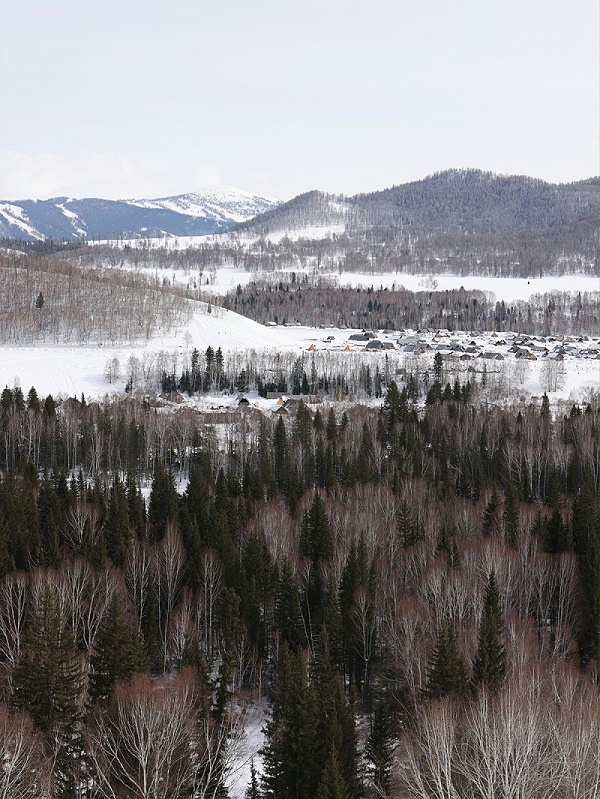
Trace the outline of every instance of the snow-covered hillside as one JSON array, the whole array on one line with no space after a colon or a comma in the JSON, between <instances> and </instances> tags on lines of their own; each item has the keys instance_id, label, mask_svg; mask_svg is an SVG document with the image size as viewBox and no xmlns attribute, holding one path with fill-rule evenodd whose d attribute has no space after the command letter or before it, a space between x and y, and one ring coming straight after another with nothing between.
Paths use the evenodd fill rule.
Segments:
<instances>
[{"instance_id":1,"label":"snow-covered hillside","mask_svg":"<svg viewBox=\"0 0 600 799\"><path fill-rule=\"evenodd\" d=\"M107 200L94 198L78 199L62 197L45 200L20 200L0 203L0 236L4 236L29 240L54 239L77 239L132 238L151 235L163 237L201 235L230 230L238 223L274 208L280 203L276 200L229 186L214 186L203 191L156 199Z\"/></svg>"},{"instance_id":2,"label":"snow-covered hillside","mask_svg":"<svg viewBox=\"0 0 600 799\"><path fill-rule=\"evenodd\" d=\"M191 193L152 200L127 200L130 204L149 209L166 209L193 217L211 218L225 222L232 222L239 223L271 209L278 204L277 200L248 192L231 186L222 185L210 187L201 192Z\"/></svg>"}]
</instances>

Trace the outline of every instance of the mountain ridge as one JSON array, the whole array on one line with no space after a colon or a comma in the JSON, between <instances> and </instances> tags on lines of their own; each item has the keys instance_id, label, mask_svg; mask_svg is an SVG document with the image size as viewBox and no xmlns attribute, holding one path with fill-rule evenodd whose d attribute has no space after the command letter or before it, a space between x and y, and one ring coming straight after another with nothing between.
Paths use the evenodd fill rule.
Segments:
<instances>
[{"instance_id":1,"label":"mountain ridge","mask_svg":"<svg viewBox=\"0 0 600 799\"><path fill-rule=\"evenodd\" d=\"M101 239L155 236L203 235L228 231L241 221L274 207L279 201L229 186L214 186L202 191L151 199L108 200L101 198L74 198L63 196L42 200L0 201L0 236L29 240L60 239Z\"/></svg>"}]
</instances>

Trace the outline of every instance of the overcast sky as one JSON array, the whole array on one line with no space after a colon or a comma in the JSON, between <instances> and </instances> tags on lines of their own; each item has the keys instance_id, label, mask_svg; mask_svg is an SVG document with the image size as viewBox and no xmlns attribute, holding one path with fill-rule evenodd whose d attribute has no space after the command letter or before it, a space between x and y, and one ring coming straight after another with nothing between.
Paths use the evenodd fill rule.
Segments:
<instances>
[{"instance_id":1,"label":"overcast sky","mask_svg":"<svg viewBox=\"0 0 600 799\"><path fill-rule=\"evenodd\" d=\"M0 0L0 197L4 199L44 198L63 195L116 198L157 197L197 190L221 182L283 200L310 189L349 194L385 188L449 168L468 167L566 182L598 174L598 5L596 0L371 0L225 0L210 3L199 0Z\"/></svg>"}]
</instances>

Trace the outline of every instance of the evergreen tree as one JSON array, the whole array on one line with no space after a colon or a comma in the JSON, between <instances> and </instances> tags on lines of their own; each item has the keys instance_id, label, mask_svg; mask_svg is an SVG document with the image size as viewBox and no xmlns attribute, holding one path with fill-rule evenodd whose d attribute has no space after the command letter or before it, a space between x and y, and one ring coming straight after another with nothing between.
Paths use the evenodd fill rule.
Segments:
<instances>
[{"instance_id":1,"label":"evergreen tree","mask_svg":"<svg viewBox=\"0 0 600 799\"><path fill-rule=\"evenodd\" d=\"M47 750L55 759L56 796L62 799L72 799L75 795L77 781L83 767L81 731L81 706L83 687L83 672L77 656L74 636L60 610L57 594L49 587L42 591L25 633L21 656L13 672L13 705L27 710L45 737Z\"/></svg>"},{"instance_id":2,"label":"evergreen tree","mask_svg":"<svg viewBox=\"0 0 600 799\"><path fill-rule=\"evenodd\" d=\"M0 510L0 579L9 571L14 567L10 551L9 550L9 531L1 509Z\"/></svg>"},{"instance_id":3,"label":"evergreen tree","mask_svg":"<svg viewBox=\"0 0 600 799\"><path fill-rule=\"evenodd\" d=\"M155 472L150 495L148 518L153 528L153 537L155 541L161 540L166 531L166 527L169 522L176 524L178 520L178 497L173 474L159 461L155 466Z\"/></svg>"},{"instance_id":4,"label":"evergreen tree","mask_svg":"<svg viewBox=\"0 0 600 799\"><path fill-rule=\"evenodd\" d=\"M499 522L498 516L498 512L500 501L498 494L494 485L490 499L486 506L483 516L483 534L488 535L496 530L496 528Z\"/></svg>"},{"instance_id":5,"label":"evergreen tree","mask_svg":"<svg viewBox=\"0 0 600 799\"><path fill-rule=\"evenodd\" d=\"M460 697L466 694L468 687L468 677L466 665L457 645L456 637L452 624L446 623L440 629L437 642L428 671L427 681L422 696L427 699L437 699L446 695L451 694Z\"/></svg>"},{"instance_id":6,"label":"evergreen tree","mask_svg":"<svg viewBox=\"0 0 600 799\"><path fill-rule=\"evenodd\" d=\"M137 618L127 618L121 607L119 598L114 594L100 625L93 653L90 659L90 670L89 691L92 701L107 702L112 692L115 682L119 679L128 680L134 673L147 670L148 666L143 649L143 641Z\"/></svg>"},{"instance_id":7,"label":"evergreen tree","mask_svg":"<svg viewBox=\"0 0 600 799\"><path fill-rule=\"evenodd\" d=\"M406 394L405 389L401 394L395 381L391 381L387 389L382 409L382 415L385 421L385 432L386 439L387 441L395 425L404 419L407 411Z\"/></svg>"},{"instance_id":8,"label":"evergreen tree","mask_svg":"<svg viewBox=\"0 0 600 799\"><path fill-rule=\"evenodd\" d=\"M304 605L305 625L311 640L322 624L325 616L326 589L320 564L331 557L333 549L333 537L327 514L322 500L318 492L315 492L311 509L304 515L300 538L300 553L311 560L304 588Z\"/></svg>"},{"instance_id":9,"label":"evergreen tree","mask_svg":"<svg viewBox=\"0 0 600 799\"><path fill-rule=\"evenodd\" d=\"M371 719L370 732L366 744L365 755L370 764L371 777L375 787L377 796L388 796L390 787L394 751L396 744L396 734L390 699L386 696L380 696L375 703Z\"/></svg>"},{"instance_id":10,"label":"evergreen tree","mask_svg":"<svg viewBox=\"0 0 600 799\"><path fill-rule=\"evenodd\" d=\"M111 490L107 513L103 528L106 551L115 566L122 568L126 551L131 539L131 532L129 520L129 512L127 498L124 487L118 475L115 475Z\"/></svg>"},{"instance_id":11,"label":"evergreen tree","mask_svg":"<svg viewBox=\"0 0 600 799\"><path fill-rule=\"evenodd\" d=\"M286 644L291 652L296 653L306 645L306 638L304 630L304 624L301 611L300 590L291 565L288 560L284 558L278 583L275 617L275 629L279 634L281 644Z\"/></svg>"},{"instance_id":12,"label":"evergreen tree","mask_svg":"<svg viewBox=\"0 0 600 799\"><path fill-rule=\"evenodd\" d=\"M267 657L270 631L268 621L272 621L272 607L275 590L275 575L273 563L268 546L263 536L253 532L246 542L242 556L241 593L241 606L243 619L250 643L254 651L255 656L262 659Z\"/></svg>"},{"instance_id":13,"label":"evergreen tree","mask_svg":"<svg viewBox=\"0 0 600 799\"><path fill-rule=\"evenodd\" d=\"M419 539L417 527L414 521L410 507L406 499L403 499L399 508L397 516L398 533L403 547L409 547L416 543Z\"/></svg>"},{"instance_id":14,"label":"evergreen tree","mask_svg":"<svg viewBox=\"0 0 600 799\"><path fill-rule=\"evenodd\" d=\"M342 630L342 642L345 671L351 684L360 688L368 678L364 647L364 634L369 635L373 627L372 609L376 587L375 564L369 562L364 537L362 533L357 544L352 541L340 582L339 600ZM361 620L367 627L357 624L357 601L359 596L367 610L366 614Z\"/></svg>"},{"instance_id":15,"label":"evergreen tree","mask_svg":"<svg viewBox=\"0 0 600 799\"><path fill-rule=\"evenodd\" d=\"M251 762L250 775L250 782L246 790L244 799L261 799L262 795L259 787L259 783L254 763L254 758Z\"/></svg>"},{"instance_id":16,"label":"evergreen tree","mask_svg":"<svg viewBox=\"0 0 600 799\"><path fill-rule=\"evenodd\" d=\"M330 558L333 550L333 536L328 516L322 499L318 491L315 491L312 504L310 510L304 515L300 539L300 550L301 554L311 559L312 563L316 566L322 561Z\"/></svg>"},{"instance_id":17,"label":"evergreen tree","mask_svg":"<svg viewBox=\"0 0 600 799\"><path fill-rule=\"evenodd\" d=\"M479 627L478 644L473 666L472 679L473 688L483 685L493 693L498 691L507 672L507 658L505 646L502 640L503 630L503 624L499 596L493 569L487 583L484 600L484 605Z\"/></svg>"},{"instance_id":18,"label":"evergreen tree","mask_svg":"<svg viewBox=\"0 0 600 799\"><path fill-rule=\"evenodd\" d=\"M128 472L126 480L126 494L130 528L139 540L145 537L146 530L146 512L144 500L141 491L138 487L134 474L132 472Z\"/></svg>"},{"instance_id":19,"label":"evergreen tree","mask_svg":"<svg viewBox=\"0 0 600 799\"><path fill-rule=\"evenodd\" d=\"M574 548L579 568L580 584L577 598L579 614L577 633L580 661L585 665L591 660L598 661L599 597L599 540L598 536L599 522L597 486L592 478L588 478L583 485L573 507L572 527Z\"/></svg>"},{"instance_id":20,"label":"evergreen tree","mask_svg":"<svg viewBox=\"0 0 600 799\"><path fill-rule=\"evenodd\" d=\"M352 796L345 782L335 749L331 748L329 756L326 762L320 778L316 799L351 799Z\"/></svg>"},{"instance_id":21,"label":"evergreen tree","mask_svg":"<svg viewBox=\"0 0 600 799\"><path fill-rule=\"evenodd\" d=\"M353 712L345 696L343 681L331 657L327 628L322 626L319 633L316 648L313 675L318 711L317 735L321 745L315 765L321 785L327 770L327 763L333 753L338 765L340 777L349 798L357 797L359 793L357 744Z\"/></svg>"},{"instance_id":22,"label":"evergreen tree","mask_svg":"<svg viewBox=\"0 0 600 799\"><path fill-rule=\"evenodd\" d=\"M45 474L40 486L37 502L37 506L41 544L40 560L43 566L57 566L60 561L59 530L61 519L61 513L60 502L49 476Z\"/></svg>"},{"instance_id":23,"label":"evergreen tree","mask_svg":"<svg viewBox=\"0 0 600 799\"><path fill-rule=\"evenodd\" d=\"M508 545L512 547L516 546L519 530L519 521L520 519L518 493L516 486L513 482L509 482L506 489L505 496L505 508L504 512L505 534Z\"/></svg>"},{"instance_id":24,"label":"evergreen tree","mask_svg":"<svg viewBox=\"0 0 600 799\"><path fill-rule=\"evenodd\" d=\"M263 751L265 796L269 799L315 799L320 774L315 765L319 759L320 742L317 736L318 712L313 688L308 684L304 662L301 653L293 654L284 643L281 648L275 685L272 716L265 729L266 743Z\"/></svg>"}]
</instances>

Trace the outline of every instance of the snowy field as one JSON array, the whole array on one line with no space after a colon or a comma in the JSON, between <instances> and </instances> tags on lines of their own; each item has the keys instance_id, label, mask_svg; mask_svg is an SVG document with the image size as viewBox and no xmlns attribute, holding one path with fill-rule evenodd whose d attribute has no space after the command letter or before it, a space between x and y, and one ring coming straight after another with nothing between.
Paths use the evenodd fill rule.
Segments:
<instances>
[{"instance_id":1,"label":"snowy field","mask_svg":"<svg viewBox=\"0 0 600 799\"><path fill-rule=\"evenodd\" d=\"M141 362L162 356L170 371L179 374L185 360L196 347L202 354L209 345L215 350L220 347L224 353L258 351L262 350L306 352L309 348L342 350L348 345L352 350L363 349L348 341L351 330L263 326L235 313L213 305L209 314L205 303L198 302L188 323L170 331L161 333L149 340L115 345L106 344L66 345L47 343L26 347L0 345L0 387L20 385L25 394L33 384L40 394L99 398L107 394L122 393L125 387L127 361L132 355ZM448 290L461 287L491 293L499 301L527 300L534 294L555 291L582 292L599 292L599 278L586 275L521 279L474 276L343 273L324 275L339 285L395 289L402 286L412 291ZM258 277L268 278L268 273L251 273L240 267L230 265L203 273L193 270L158 269L153 267L136 270L162 283L183 284L218 297ZM557 398L571 399L598 389L598 360L578 358L571 351L560 368L564 373L561 388L555 392ZM519 387L525 396L543 394L543 358L528 364L526 381ZM219 240L222 236L150 240L150 246L181 248L204 241ZM107 362L115 358L119 361L121 375L110 384L105 377ZM496 344L485 334L476 342L482 352ZM364 357L371 359L383 358L382 353L364 353ZM391 341L398 350L398 335L381 337ZM571 348L588 348L589 343L571 342ZM510 358L508 347L492 349ZM425 361L432 360L434 352L423 355ZM127 242L142 246L143 240ZM561 331L553 331L559 340ZM559 346L555 341L548 349Z\"/></svg>"},{"instance_id":2,"label":"snowy field","mask_svg":"<svg viewBox=\"0 0 600 799\"><path fill-rule=\"evenodd\" d=\"M101 397L115 393L123 394L126 382L127 362L132 355L142 363L161 357L169 370L178 374L195 347L203 354L209 345L215 350L220 347L226 358L228 353L249 353L261 351L307 353L323 350L335 351L343 359L349 351L358 352L373 365L385 357L384 351L366 352L364 343L354 342L349 337L357 331L331 328L319 329L304 327L263 326L235 313L213 305L209 314L205 303L195 303L196 308L189 322L177 329L146 341L117 345L57 345L48 343L35 346L0 346L0 388L20 385L25 394L34 385L40 395ZM497 338L488 332L475 337L456 333L442 340L429 333L422 337L431 348L420 356L419 369L430 368L435 352L444 349L444 342L456 341L463 347L475 340L480 357L473 357L473 364L485 364L488 371L504 369L507 387L516 386L523 397L542 394L545 355L519 366L509 350L511 340L503 333L507 343L498 346ZM560 387L554 392L555 398L576 399L598 389L598 338L591 340L563 342L559 339L543 344L551 352L564 345L570 349L559 366L563 375ZM404 346L412 336L407 332L402 339L400 334L379 334L378 339L393 344L393 357L410 365L414 355L404 353ZM110 384L105 376L107 362L118 358L120 375ZM500 367L496 361L483 361L484 352L502 354L506 359Z\"/></svg>"}]
</instances>

